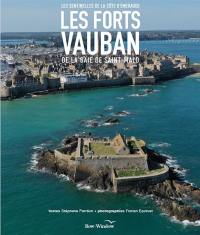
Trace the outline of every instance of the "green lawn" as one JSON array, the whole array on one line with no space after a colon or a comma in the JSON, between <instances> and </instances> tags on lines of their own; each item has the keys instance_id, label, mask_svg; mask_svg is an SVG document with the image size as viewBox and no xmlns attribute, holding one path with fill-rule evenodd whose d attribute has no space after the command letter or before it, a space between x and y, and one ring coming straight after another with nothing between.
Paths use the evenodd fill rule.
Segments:
<instances>
[{"instance_id":1,"label":"green lawn","mask_svg":"<svg viewBox=\"0 0 200 235\"><path fill-rule=\"evenodd\" d=\"M142 169L135 169L137 168L133 169L119 170L117 173L118 177L122 177L135 176L146 175L147 173L148 172Z\"/></svg>"},{"instance_id":2,"label":"green lawn","mask_svg":"<svg viewBox=\"0 0 200 235\"><path fill-rule=\"evenodd\" d=\"M160 168L153 170L150 171L142 169L134 168L130 169L125 169L117 171L118 178L119 177L123 177L136 176L147 175L155 173L159 173L159 172L163 171L164 168Z\"/></svg>"},{"instance_id":3,"label":"green lawn","mask_svg":"<svg viewBox=\"0 0 200 235\"><path fill-rule=\"evenodd\" d=\"M103 143L91 143L90 145L91 149L94 153L96 155L115 155L116 153L113 148L112 146L106 145Z\"/></svg>"}]
</instances>

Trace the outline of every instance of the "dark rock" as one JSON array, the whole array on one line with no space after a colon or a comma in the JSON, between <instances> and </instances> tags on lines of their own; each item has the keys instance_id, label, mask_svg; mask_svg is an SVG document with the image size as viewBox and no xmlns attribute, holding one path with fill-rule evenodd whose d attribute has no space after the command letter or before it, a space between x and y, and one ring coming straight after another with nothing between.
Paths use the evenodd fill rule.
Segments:
<instances>
[{"instance_id":1,"label":"dark rock","mask_svg":"<svg viewBox=\"0 0 200 235\"><path fill-rule=\"evenodd\" d=\"M200 189L196 187L193 187L191 184L179 181L173 181L173 185L174 185L176 191L180 193L181 195L185 195L192 199L198 203L200 203Z\"/></svg>"},{"instance_id":2,"label":"dark rock","mask_svg":"<svg viewBox=\"0 0 200 235\"><path fill-rule=\"evenodd\" d=\"M155 91L152 89L147 89L146 88L145 93L150 94L148 93L153 93Z\"/></svg>"},{"instance_id":3,"label":"dark rock","mask_svg":"<svg viewBox=\"0 0 200 235\"><path fill-rule=\"evenodd\" d=\"M175 218L181 221L187 220L191 222L196 222L194 221L200 220L200 213L195 209L190 206L184 204L184 203L172 200L166 200L162 202L162 207L166 213L167 212L170 216L175 216Z\"/></svg>"},{"instance_id":4,"label":"dark rock","mask_svg":"<svg viewBox=\"0 0 200 235\"><path fill-rule=\"evenodd\" d=\"M116 116L126 116L130 114L129 112L125 111L118 111L120 112L116 112L115 115Z\"/></svg>"},{"instance_id":5,"label":"dark rock","mask_svg":"<svg viewBox=\"0 0 200 235\"><path fill-rule=\"evenodd\" d=\"M107 124L116 124L120 122L119 119L115 118L111 118L113 117L106 119L105 122Z\"/></svg>"},{"instance_id":6,"label":"dark rock","mask_svg":"<svg viewBox=\"0 0 200 235\"><path fill-rule=\"evenodd\" d=\"M109 167L104 167L106 168L102 168L97 172L93 173L87 180L87 183L94 189L101 189L105 190L110 189L112 188L111 173L111 171Z\"/></svg>"},{"instance_id":7,"label":"dark rock","mask_svg":"<svg viewBox=\"0 0 200 235\"><path fill-rule=\"evenodd\" d=\"M171 216L175 216L177 219L181 221L186 220L193 222L197 220L200 220L200 212L194 208L188 203L186 205L186 198L198 202L200 201L200 189L196 188L191 185L181 181L173 180L167 180L163 182L158 184L147 186L149 187L133 189L134 194L136 192L145 195L153 195L161 209Z\"/></svg>"},{"instance_id":8,"label":"dark rock","mask_svg":"<svg viewBox=\"0 0 200 235\"><path fill-rule=\"evenodd\" d=\"M149 159L150 158L154 161L160 163L166 163L166 162L168 159L168 157L161 155L155 151L146 147L145 146L144 150L148 155Z\"/></svg>"},{"instance_id":9,"label":"dark rock","mask_svg":"<svg viewBox=\"0 0 200 235\"><path fill-rule=\"evenodd\" d=\"M72 137L67 137L63 139L62 143L64 144L62 145L67 145L73 142L78 141L78 136L70 136Z\"/></svg>"},{"instance_id":10,"label":"dark rock","mask_svg":"<svg viewBox=\"0 0 200 235\"><path fill-rule=\"evenodd\" d=\"M48 150L44 151L42 151L39 153L39 157L37 165L38 169L42 169L45 168L53 172L57 172L57 167L55 158L54 153L55 152Z\"/></svg>"},{"instance_id":11,"label":"dark rock","mask_svg":"<svg viewBox=\"0 0 200 235\"><path fill-rule=\"evenodd\" d=\"M86 126L87 127L98 127L100 125L98 121L94 119L95 120L86 120L82 121L82 125Z\"/></svg>"}]
</instances>

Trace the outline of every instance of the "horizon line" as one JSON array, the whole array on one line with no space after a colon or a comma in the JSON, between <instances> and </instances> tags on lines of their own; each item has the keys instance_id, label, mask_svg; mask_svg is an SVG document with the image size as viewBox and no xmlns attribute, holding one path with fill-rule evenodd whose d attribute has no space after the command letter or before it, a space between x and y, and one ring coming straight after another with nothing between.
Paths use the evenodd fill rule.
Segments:
<instances>
[{"instance_id":1,"label":"horizon line","mask_svg":"<svg viewBox=\"0 0 200 235\"><path fill-rule=\"evenodd\" d=\"M163 31L200 31L200 29L144 29L146 30L141 30L138 32L148 32ZM2 31L1 33L0 31L1 35L3 33L59 33L62 31L14 31L16 32L12 31ZM110 31L113 32L119 32L117 31ZM127 32L125 31L120 31L123 32Z\"/></svg>"}]
</instances>

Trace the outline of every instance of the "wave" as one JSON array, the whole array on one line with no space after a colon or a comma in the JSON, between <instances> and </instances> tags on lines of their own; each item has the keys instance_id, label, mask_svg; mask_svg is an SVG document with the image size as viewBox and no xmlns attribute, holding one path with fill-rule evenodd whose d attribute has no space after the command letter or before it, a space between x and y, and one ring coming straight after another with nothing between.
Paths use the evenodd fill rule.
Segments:
<instances>
[{"instance_id":1,"label":"wave","mask_svg":"<svg viewBox=\"0 0 200 235\"><path fill-rule=\"evenodd\" d=\"M78 183L77 182L76 186L78 189L79 190L84 190L92 192L101 193L103 193L110 190L96 189L92 189L91 186L82 182Z\"/></svg>"},{"instance_id":2,"label":"wave","mask_svg":"<svg viewBox=\"0 0 200 235\"><path fill-rule=\"evenodd\" d=\"M112 126L120 123L112 123L106 122L101 125L102 126Z\"/></svg>"},{"instance_id":3,"label":"wave","mask_svg":"<svg viewBox=\"0 0 200 235\"><path fill-rule=\"evenodd\" d=\"M177 160L172 157L171 155L167 154L162 154L162 153L160 154L164 156L168 158L167 159L166 164L170 167L174 168L173 170L178 174L183 177L185 177L187 170L188 169L183 168L178 164Z\"/></svg>"},{"instance_id":4,"label":"wave","mask_svg":"<svg viewBox=\"0 0 200 235\"><path fill-rule=\"evenodd\" d=\"M104 110L111 110L115 107L112 106L106 106Z\"/></svg>"},{"instance_id":5,"label":"wave","mask_svg":"<svg viewBox=\"0 0 200 235\"><path fill-rule=\"evenodd\" d=\"M64 174L57 174L56 172L55 176L56 174L56 177L60 179L60 180L65 182L66 181L70 181L70 180L69 176L68 176Z\"/></svg>"},{"instance_id":6,"label":"wave","mask_svg":"<svg viewBox=\"0 0 200 235\"><path fill-rule=\"evenodd\" d=\"M150 94L161 91L157 89L143 89L138 92L140 93L136 93L128 95L128 96L133 97L148 96Z\"/></svg>"},{"instance_id":7,"label":"wave","mask_svg":"<svg viewBox=\"0 0 200 235\"><path fill-rule=\"evenodd\" d=\"M34 152L31 157L27 171L33 173L44 173L56 176L56 177L62 181L70 181L70 180L69 176L68 176L64 174L62 174L54 173L44 167L45 168L39 169L38 170L37 163L38 165L39 156L38 152Z\"/></svg>"},{"instance_id":8,"label":"wave","mask_svg":"<svg viewBox=\"0 0 200 235\"><path fill-rule=\"evenodd\" d=\"M91 187L89 185L81 183L77 183L76 185L79 190L82 190L91 191Z\"/></svg>"},{"instance_id":9,"label":"wave","mask_svg":"<svg viewBox=\"0 0 200 235\"><path fill-rule=\"evenodd\" d=\"M136 93L138 94L132 94L127 96L132 97L141 97L142 96L143 97L149 95L147 94L142 94Z\"/></svg>"},{"instance_id":10,"label":"wave","mask_svg":"<svg viewBox=\"0 0 200 235\"><path fill-rule=\"evenodd\" d=\"M171 221L177 223L182 224L184 226L190 226L188 225L195 226L200 226L200 220L199 220L192 222L188 220L181 221L179 220L174 216L172 218L171 216Z\"/></svg>"},{"instance_id":11,"label":"wave","mask_svg":"<svg viewBox=\"0 0 200 235\"><path fill-rule=\"evenodd\" d=\"M32 146L32 150L34 150L39 151L44 149L53 144L53 143L51 140L44 143L40 143L42 144Z\"/></svg>"},{"instance_id":12,"label":"wave","mask_svg":"<svg viewBox=\"0 0 200 235\"><path fill-rule=\"evenodd\" d=\"M161 154L166 157L167 157L167 161L166 162L170 167L179 168L180 168L180 165L176 162L178 161L171 156L172 155L166 154Z\"/></svg>"},{"instance_id":13,"label":"wave","mask_svg":"<svg viewBox=\"0 0 200 235\"><path fill-rule=\"evenodd\" d=\"M44 143L43 143L42 144L33 146L32 149L35 150L39 150L37 151L42 150L48 145Z\"/></svg>"},{"instance_id":14,"label":"wave","mask_svg":"<svg viewBox=\"0 0 200 235\"><path fill-rule=\"evenodd\" d=\"M93 119L89 120L86 120L83 122L85 127L89 128L90 127L95 127L99 126L99 124L97 120Z\"/></svg>"},{"instance_id":15,"label":"wave","mask_svg":"<svg viewBox=\"0 0 200 235\"><path fill-rule=\"evenodd\" d=\"M108 190L99 189L95 189L94 192L99 193L103 193L107 191Z\"/></svg>"},{"instance_id":16,"label":"wave","mask_svg":"<svg viewBox=\"0 0 200 235\"><path fill-rule=\"evenodd\" d=\"M37 172L44 173L51 173L50 171L45 168L40 169L39 170L37 166L39 158L39 152L35 152L31 155L31 159L28 165L29 165L27 170L28 172L37 173Z\"/></svg>"},{"instance_id":17,"label":"wave","mask_svg":"<svg viewBox=\"0 0 200 235\"><path fill-rule=\"evenodd\" d=\"M31 159L29 165L29 170L37 170L38 157L38 153L36 152L34 152L31 157Z\"/></svg>"},{"instance_id":18,"label":"wave","mask_svg":"<svg viewBox=\"0 0 200 235\"><path fill-rule=\"evenodd\" d=\"M162 148L166 148L171 146L171 144L166 142L159 142L157 143L153 143L149 144L150 147L155 148L157 147Z\"/></svg>"},{"instance_id":19,"label":"wave","mask_svg":"<svg viewBox=\"0 0 200 235\"><path fill-rule=\"evenodd\" d=\"M39 157L39 152L46 149L46 148L52 144L52 141L47 141L49 142L41 143L42 144L32 146L32 148L30 149L34 150L33 154L31 156L31 161L30 159L28 170L30 171L34 171L47 172L47 170L43 169L39 170L37 167L37 165Z\"/></svg>"},{"instance_id":20,"label":"wave","mask_svg":"<svg viewBox=\"0 0 200 235\"><path fill-rule=\"evenodd\" d=\"M123 97L116 97L116 99L123 100L125 98Z\"/></svg>"},{"instance_id":21,"label":"wave","mask_svg":"<svg viewBox=\"0 0 200 235\"><path fill-rule=\"evenodd\" d=\"M114 116L118 116L122 117L132 114L128 111L124 110L123 111L111 114Z\"/></svg>"}]
</instances>

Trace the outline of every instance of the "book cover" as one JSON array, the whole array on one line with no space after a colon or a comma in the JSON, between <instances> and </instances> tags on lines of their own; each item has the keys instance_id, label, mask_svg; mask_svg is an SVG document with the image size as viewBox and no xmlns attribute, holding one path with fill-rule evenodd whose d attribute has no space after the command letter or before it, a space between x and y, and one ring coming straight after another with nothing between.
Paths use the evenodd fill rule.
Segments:
<instances>
[{"instance_id":1,"label":"book cover","mask_svg":"<svg viewBox=\"0 0 200 235\"><path fill-rule=\"evenodd\" d=\"M0 94L1 100L1 235L78 235L99 234L120 235L125 234L148 235L146 234L196 235L200 233L200 173L200 104L200 2L196 0L187 1L171 0L167 1L89 0L80 1L60 0L28 0L1 0L1 11Z\"/></svg>"}]
</instances>

